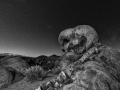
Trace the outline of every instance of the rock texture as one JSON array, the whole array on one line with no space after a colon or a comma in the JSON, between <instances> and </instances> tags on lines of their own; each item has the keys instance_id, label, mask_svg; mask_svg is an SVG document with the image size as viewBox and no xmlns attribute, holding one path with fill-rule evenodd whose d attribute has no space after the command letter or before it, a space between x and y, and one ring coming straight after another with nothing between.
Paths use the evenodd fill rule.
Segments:
<instances>
[{"instance_id":1,"label":"rock texture","mask_svg":"<svg viewBox=\"0 0 120 90\"><path fill-rule=\"evenodd\" d=\"M120 90L120 77L119 79L120 73L120 69L119 71L120 65L120 52L117 51L109 47L106 47L102 48L101 52L98 54L93 58L95 60L89 61L83 64L82 69L75 72L75 78L76 78L73 83L69 84L64 86L63 90Z\"/></svg>"},{"instance_id":2,"label":"rock texture","mask_svg":"<svg viewBox=\"0 0 120 90\"><path fill-rule=\"evenodd\" d=\"M4 68L0 66L0 90L1 90L7 87L11 84L12 78L12 77L9 71L8 71Z\"/></svg>"}]
</instances>

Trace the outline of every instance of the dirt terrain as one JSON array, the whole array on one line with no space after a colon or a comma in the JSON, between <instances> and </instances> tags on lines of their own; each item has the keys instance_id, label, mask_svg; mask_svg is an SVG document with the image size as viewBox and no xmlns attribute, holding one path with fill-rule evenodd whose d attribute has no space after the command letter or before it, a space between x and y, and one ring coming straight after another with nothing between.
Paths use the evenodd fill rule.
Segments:
<instances>
[{"instance_id":1,"label":"dirt terrain","mask_svg":"<svg viewBox=\"0 0 120 90\"><path fill-rule=\"evenodd\" d=\"M32 83L26 82L25 78L26 79L25 77L23 80L22 80L12 85L5 89L3 90L35 90L38 86L39 88L39 85L45 82L52 80L55 76L54 77L52 76L53 77L49 77L42 81L37 81L31 84ZM59 88L59 90L60 90L60 89Z\"/></svg>"}]
</instances>

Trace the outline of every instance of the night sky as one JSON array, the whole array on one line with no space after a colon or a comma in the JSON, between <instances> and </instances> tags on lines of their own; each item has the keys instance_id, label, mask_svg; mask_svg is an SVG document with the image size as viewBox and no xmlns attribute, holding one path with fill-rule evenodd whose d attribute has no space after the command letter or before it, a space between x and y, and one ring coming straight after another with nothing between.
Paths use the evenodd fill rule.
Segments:
<instances>
[{"instance_id":1,"label":"night sky","mask_svg":"<svg viewBox=\"0 0 120 90\"><path fill-rule=\"evenodd\" d=\"M120 50L120 1L118 0L0 0L0 53L9 53L25 55L29 56L50 55L55 54L60 56L62 52L59 45L58 40L58 36L61 31L68 28L72 28L78 25L82 25L84 24L89 25L95 28L99 35L100 41L104 44L114 47L116 49Z\"/></svg>"}]
</instances>

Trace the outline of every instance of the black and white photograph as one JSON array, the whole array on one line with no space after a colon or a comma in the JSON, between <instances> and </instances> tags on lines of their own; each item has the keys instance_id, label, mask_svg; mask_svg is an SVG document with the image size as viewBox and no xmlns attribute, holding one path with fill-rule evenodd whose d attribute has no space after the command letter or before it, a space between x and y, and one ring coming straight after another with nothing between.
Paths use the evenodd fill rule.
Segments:
<instances>
[{"instance_id":1,"label":"black and white photograph","mask_svg":"<svg viewBox=\"0 0 120 90\"><path fill-rule=\"evenodd\" d=\"M0 0L0 90L120 90L120 0Z\"/></svg>"}]
</instances>

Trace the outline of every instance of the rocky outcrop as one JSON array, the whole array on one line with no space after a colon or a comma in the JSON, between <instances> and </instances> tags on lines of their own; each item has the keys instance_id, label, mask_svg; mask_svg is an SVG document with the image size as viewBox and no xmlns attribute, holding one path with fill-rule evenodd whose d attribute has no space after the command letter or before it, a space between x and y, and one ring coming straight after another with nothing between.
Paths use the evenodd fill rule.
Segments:
<instances>
[{"instance_id":1,"label":"rocky outcrop","mask_svg":"<svg viewBox=\"0 0 120 90\"><path fill-rule=\"evenodd\" d=\"M21 68L27 68L28 66L27 62L19 57L12 57L14 58L10 58L1 62L2 66L6 68L9 68L10 67L16 70L16 69Z\"/></svg>"},{"instance_id":2,"label":"rocky outcrop","mask_svg":"<svg viewBox=\"0 0 120 90\"><path fill-rule=\"evenodd\" d=\"M120 65L120 52L117 51L109 47L105 47L107 46L103 47L99 53L91 58L86 62L83 64L79 65L78 71L77 71L74 73L75 77L74 75L75 81L74 79L73 83L69 84L64 86L63 90L120 90L120 69L119 71Z\"/></svg>"},{"instance_id":3,"label":"rocky outcrop","mask_svg":"<svg viewBox=\"0 0 120 90\"><path fill-rule=\"evenodd\" d=\"M0 66L0 90L5 88L9 86L10 85L13 78L12 77L9 71L4 68Z\"/></svg>"}]
</instances>

